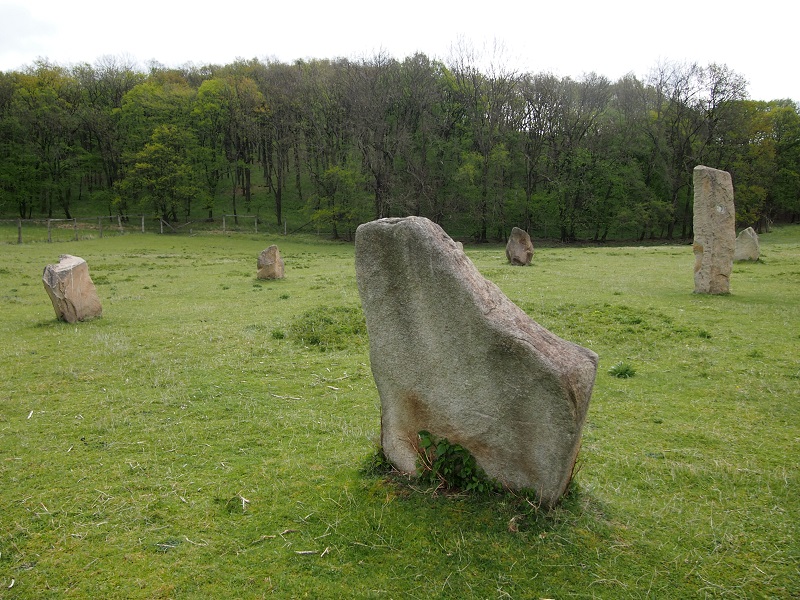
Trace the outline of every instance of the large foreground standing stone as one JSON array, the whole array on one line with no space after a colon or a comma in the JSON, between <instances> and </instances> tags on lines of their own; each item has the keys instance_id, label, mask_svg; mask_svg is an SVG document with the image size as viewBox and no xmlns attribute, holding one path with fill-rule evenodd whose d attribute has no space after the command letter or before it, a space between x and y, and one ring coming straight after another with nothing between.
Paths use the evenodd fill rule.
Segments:
<instances>
[{"instance_id":1,"label":"large foreground standing stone","mask_svg":"<svg viewBox=\"0 0 800 600\"><path fill-rule=\"evenodd\" d=\"M740 232L736 239L734 257L734 261L758 261L760 257L760 245L758 236L756 232L752 227L748 227Z\"/></svg>"},{"instance_id":2,"label":"large foreground standing stone","mask_svg":"<svg viewBox=\"0 0 800 600\"><path fill-rule=\"evenodd\" d=\"M693 216L695 265L694 269L695 293L726 294L730 292L730 282L735 246L735 214L731 176L728 172L698 165L693 171L694 193L694 212Z\"/></svg>"},{"instance_id":3,"label":"large foreground standing stone","mask_svg":"<svg viewBox=\"0 0 800 600\"><path fill-rule=\"evenodd\" d=\"M284 278L284 262L281 256L277 245L274 244L261 252L258 258L257 265L258 270L257 275L257 279L279 279Z\"/></svg>"},{"instance_id":4,"label":"large foreground standing stone","mask_svg":"<svg viewBox=\"0 0 800 600\"><path fill-rule=\"evenodd\" d=\"M494 285L482 276L456 243L437 225L424 218L410 217L401 219L383 219L361 225L356 232L356 274L369 336L371 367L381 399L381 442L387 458L402 472L416 472L418 451L418 433L423 430L469 449L487 475L514 489L534 489L543 505L550 506L557 502L569 485L597 368L596 353L561 339L534 322Z\"/></svg>"},{"instance_id":5,"label":"large foreground standing stone","mask_svg":"<svg viewBox=\"0 0 800 600\"><path fill-rule=\"evenodd\" d=\"M507 258L512 265L523 266L529 265L534 254L534 249L533 244L529 235L525 230L517 227L513 227L506 248L506 254Z\"/></svg>"},{"instance_id":6,"label":"large foreground standing stone","mask_svg":"<svg viewBox=\"0 0 800 600\"><path fill-rule=\"evenodd\" d=\"M102 306L94 285L89 274L88 263L82 258L69 255L60 255L58 264L46 266L43 273L43 280L44 286L52 302L57 318L72 323L102 316Z\"/></svg>"}]
</instances>

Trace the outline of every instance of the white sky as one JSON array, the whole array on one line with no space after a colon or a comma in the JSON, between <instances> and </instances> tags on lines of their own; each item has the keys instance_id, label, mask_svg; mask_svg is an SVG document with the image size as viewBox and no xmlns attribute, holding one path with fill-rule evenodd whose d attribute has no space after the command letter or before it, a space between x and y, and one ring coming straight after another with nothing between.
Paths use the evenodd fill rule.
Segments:
<instances>
[{"instance_id":1,"label":"white sky","mask_svg":"<svg viewBox=\"0 0 800 600\"><path fill-rule=\"evenodd\" d=\"M451 48L462 39L477 50L497 43L505 49L500 62L512 69L534 73L549 71L560 76L578 77L591 70L614 80L630 71L642 79L659 61L718 62L748 79L750 97L761 101L788 97L800 102L799 51L795 39L800 7L796 0L771 0L744 3L727 0L534 0L529 2L442 0L383 2L379 0L236 0L186 3L173 0L125 2L102 0L0 0L0 71L18 70L42 57L63 65L86 62L92 64L104 56L127 57L143 67L152 59L169 66L231 63L238 58L276 59L287 63L299 58L369 57L380 51L399 59L418 51L447 62Z\"/></svg>"}]
</instances>

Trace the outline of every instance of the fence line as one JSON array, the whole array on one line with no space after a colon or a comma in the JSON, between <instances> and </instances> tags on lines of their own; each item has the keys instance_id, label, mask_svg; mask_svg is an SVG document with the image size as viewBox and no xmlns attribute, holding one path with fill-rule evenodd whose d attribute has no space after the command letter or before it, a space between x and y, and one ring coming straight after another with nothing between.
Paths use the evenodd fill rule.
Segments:
<instances>
[{"instance_id":1,"label":"fence line","mask_svg":"<svg viewBox=\"0 0 800 600\"><path fill-rule=\"evenodd\" d=\"M96 232L98 237L102 238L106 234L113 231L115 222L118 234L123 234L127 231L121 215L111 216L68 218L23 219L19 218L11 220L7 219L0 220L0 230L7 229L9 225L16 228L16 243L20 244L26 241L45 241L52 244L54 232L69 230L71 240L75 241L79 240L81 231ZM141 216L141 231L145 233L145 217ZM104 223L110 221L109 226L105 228ZM25 230L28 234L24 235Z\"/></svg>"},{"instance_id":2,"label":"fence line","mask_svg":"<svg viewBox=\"0 0 800 600\"><path fill-rule=\"evenodd\" d=\"M0 243L54 242L75 241L82 239L102 238L111 235L123 235L135 233L152 233L172 235L192 235L203 232L212 233L259 233L259 217L255 215L234 215L226 214L221 216L221 221L190 221L178 224L169 222L159 217L148 217L144 215L112 215L69 218L0 219ZM271 233L285 235L304 229L308 223L289 233L286 220L277 230L273 224ZM269 233L271 228L267 227L262 233ZM250 219L254 220L251 230L249 223ZM328 233L317 230L317 235ZM241 218L248 224L240 223Z\"/></svg>"},{"instance_id":3,"label":"fence line","mask_svg":"<svg viewBox=\"0 0 800 600\"><path fill-rule=\"evenodd\" d=\"M254 215L222 215L222 230L224 234L226 231L226 218L233 217L238 224L238 219L246 219L253 218L255 225L255 233L258 234L258 217Z\"/></svg>"}]
</instances>

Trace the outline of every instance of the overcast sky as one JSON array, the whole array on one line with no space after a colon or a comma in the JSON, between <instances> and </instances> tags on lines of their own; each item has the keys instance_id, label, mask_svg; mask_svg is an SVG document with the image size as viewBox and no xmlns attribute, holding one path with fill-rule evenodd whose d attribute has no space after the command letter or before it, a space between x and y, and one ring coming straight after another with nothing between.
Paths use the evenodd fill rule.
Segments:
<instances>
[{"instance_id":1,"label":"overcast sky","mask_svg":"<svg viewBox=\"0 0 800 600\"><path fill-rule=\"evenodd\" d=\"M240 0L185 3L172 0L104 1L91 0L0 0L0 71L18 70L42 57L63 65L86 62L92 64L104 56L126 57L144 68L151 59L167 66L227 64L239 58L275 59L287 63L299 58L365 58L382 51L400 60L416 51L446 61L460 40L477 50L495 45L503 46L502 63L513 69L535 73L548 71L560 76L578 77L592 70L613 80L629 72L643 79L660 61L717 62L746 77L751 98L759 100L790 98L800 102L800 79L797 63L800 53L796 42L797 0L772 0L745 3L726 0L667 0L653 3L640 0L561 0L517 2L495 1L408 0L388 3L375 0Z\"/></svg>"}]
</instances>

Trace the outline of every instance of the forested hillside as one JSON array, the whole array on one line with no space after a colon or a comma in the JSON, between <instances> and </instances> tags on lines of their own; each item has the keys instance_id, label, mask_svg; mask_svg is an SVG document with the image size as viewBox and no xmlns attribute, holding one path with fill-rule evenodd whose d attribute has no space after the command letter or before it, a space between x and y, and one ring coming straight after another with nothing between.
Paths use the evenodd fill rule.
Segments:
<instances>
[{"instance_id":1,"label":"forested hillside","mask_svg":"<svg viewBox=\"0 0 800 600\"><path fill-rule=\"evenodd\" d=\"M481 241L504 238L512 226L524 227L533 235L565 241L691 237L692 231L692 170L698 163L730 171L734 180L738 226L768 227L771 222L800 219L800 106L789 100L748 100L746 80L725 66L672 63L657 64L643 81L631 74L615 82L592 72L577 80L545 73L517 73L500 66L479 69L466 55L445 65L420 53L401 61L378 53L364 60L309 60L289 64L251 60L220 66L168 68L153 62L145 72L117 57L66 67L41 61L21 71L0 73L0 218L45 218L106 215L150 215L177 222L217 219L223 214L254 214L277 225L311 223L337 237L350 238L358 224L377 217L415 215L429 216L452 234Z\"/></svg>"}]
</instances>

